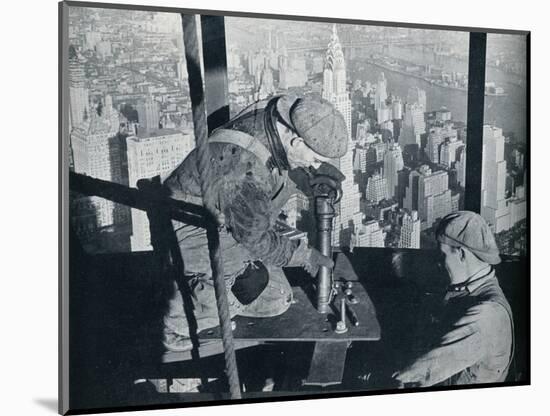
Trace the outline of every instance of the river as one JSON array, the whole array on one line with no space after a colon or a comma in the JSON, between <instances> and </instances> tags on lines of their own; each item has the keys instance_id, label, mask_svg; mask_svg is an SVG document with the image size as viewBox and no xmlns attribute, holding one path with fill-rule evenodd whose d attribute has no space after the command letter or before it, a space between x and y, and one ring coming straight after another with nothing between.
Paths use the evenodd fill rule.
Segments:
<instances>
[{"instance_id":1,"label":"river","mask_svg":"<svg viewBox=\"0 0 550 416\"><path fill-rule=\"evenodd\" d=\"M426 91L427 105L427 111L432 111L445 106L451 111L454 120L466 122L467 116L467 92L435 86L421 79L390 71L368 63L361 63L363 69L359 69L356 61L351 60L350 69L351 80L361 79L375 84L381 72L386 76L388 93L399 96L404 100L407 96L408 89L412 86L416 86ZM504 132L513 132L521 142L525 142L527 121L526 112L526 93L525 80L521 81L519 77L505 72L497 68L487 67L487 81L491 81L504 88L507 94L506 96L485 96L485 122L502 128ZM409 48L399 47L393 47L383 52L395 58L405 59L417 63L428 63L441 66L445 70L466 73L468 69L467 60L450 57L435 56L432 52ZM364 55L374 52L381 53L379 47L377 50L356 52L355 56ZM523 86L518 85L523 81Z\"/></svg>"}]
</instances>

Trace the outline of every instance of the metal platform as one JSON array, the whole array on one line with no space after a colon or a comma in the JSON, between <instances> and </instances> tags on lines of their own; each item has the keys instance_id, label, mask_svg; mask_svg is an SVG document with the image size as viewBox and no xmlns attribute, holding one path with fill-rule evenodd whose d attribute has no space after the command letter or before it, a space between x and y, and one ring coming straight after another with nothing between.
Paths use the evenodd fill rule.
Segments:
<instances>
[{"instance_id":1,"label":"metal platform","mask_svg":"<svg viewBox=\"0 0 550 416\"><path fill-rule=\"evenodd\" d=\"M381 334L375 308L367 292L359 280L346 256L340 253L336 258L334 273L335 279L345 279L353 282L353 294L359 302L352 306L359 322L357 326L350 325L348 320L348 332L339 335L335 331L339 313L333 306L328 314L320 314L315 307L315 295L312 279L299 269L292 269L288 274L293 285L294 300L289 309L281 316L266 318L250 318L238 316L233 319L236 324L234 332L234 342L237 349L245 348L269 342L315 342L316 346L313 354L310 375L306 384L327 385L338 383L341 379L348 347L352 341L379 341ZM200 343L199 356L203 357L223 353L220 327L199 332ZM191 359L191 354L190 352L167 352L162 359L166 363Z\"/></svg>"}]
</instances>

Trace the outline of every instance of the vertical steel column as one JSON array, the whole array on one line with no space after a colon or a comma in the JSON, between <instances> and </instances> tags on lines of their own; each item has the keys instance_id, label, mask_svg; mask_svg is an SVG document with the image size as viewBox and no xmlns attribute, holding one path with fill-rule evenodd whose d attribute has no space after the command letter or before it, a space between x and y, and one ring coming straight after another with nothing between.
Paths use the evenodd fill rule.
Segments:
<instances>
[{"instance_id":1,"label":"vertical steel column","mask_svg":"<svg viewBox=\"0 0 550 416\"><path fill-rule=\"evenodd\" d=\"M335 212L332 199L327 195L315 196L315 214L317 222L318 238L319 249L322 254L332 259L332 221L335 215ZM321 265L317 277L317 309L319 313L327 313L329 309L329 305L332 287L332 270Z\"/></svg>"},{"instance_id":2,"label":"vertical steel column","mask_svg":"<svg viewBox=\"0 0 550 416\"><path fill-rule=\"evenodd\" d=\"M484 113L485 81L486 53L486 45L487 33L471 32L469 44L468 100L467 109L466 181L465 192L464 209L480 213L481 209L482 165L483 135Z\"/></svg>"},{"instance_id":3,"label":"vertical steel column","mask_svg":"<svg viewBox=\"0 0 550 416\"><path fill-rule=\"evenodd\" d=\"M228 87L226 44L225 39L225 25L223 16L215 16L201 15L201 23L202 45L205 80L205 89L207 113L208 134L228 121L230 117Z\"/></svg>"}]
</instances>

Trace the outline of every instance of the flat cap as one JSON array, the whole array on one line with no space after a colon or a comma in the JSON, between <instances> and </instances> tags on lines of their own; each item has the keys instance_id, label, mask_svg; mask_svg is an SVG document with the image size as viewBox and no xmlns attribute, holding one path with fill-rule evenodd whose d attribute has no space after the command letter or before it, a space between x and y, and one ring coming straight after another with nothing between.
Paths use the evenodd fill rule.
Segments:
<instances>
[{"instance_id":1,"label":"flat cap","mask_svg":"<svg viewBox=\"0 0 550 416\"><path fill-rule=\"evenodd\" d=\"M481 260L489 264L499 264L501 260L494 236L486 221L480 215L470 211L458 211L445 216L440 222L436 231L436 239L440 242L455 247L465 247Z\"/></svg>"},{"instance_id":2,"label":"flat cap","mask_svg":"<svg viewBox=\"0 0 550 416\"><path fill-rule=\"evenodd\" d=\"M277 110L285 122L292 126L307 145L317 153L322 156L330 158L339 158L346 154L349 139L345 120L341 113L327 100L320 98L314 98L308 97L300 98L290 95L282 95L277 102Z\"/></svg>"}]
</instances>

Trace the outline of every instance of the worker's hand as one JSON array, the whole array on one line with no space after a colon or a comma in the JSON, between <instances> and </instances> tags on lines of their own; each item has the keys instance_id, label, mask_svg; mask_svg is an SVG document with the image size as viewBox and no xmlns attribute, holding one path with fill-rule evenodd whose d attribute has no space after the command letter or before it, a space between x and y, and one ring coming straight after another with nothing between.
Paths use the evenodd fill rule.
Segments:
<instances>
[{"instance_id":1,"label":"worker's hand","mask_svg":"<svg viewBox=\"0 0 550 416\"><path fill-rule=\"evenodd\" d=\"M331 269L335 266L333 260L326 256L325 256L315 248L310 248L311 252L310 254L309 261L305 263L303 267L312 277L316 277L320 267L323 266Z\"/></svg>"},{"instance_id":2,"label":"worker's hand","mask_svg":"<svg viewBox=\"0 0 550 416\"><path fill-rule=\"evenodd\" d=\"M403 389L404 388L404 384L399 378L399 371L398 373L397 371L393 373L391 377L392 387L393 388L399 389Z\"/></svg>"},{"instance_id":3,"label":"worker's hand","mask_svg":"<svg viewBox=\"0 0 550 416\"><path fill-rule=\"evenodd\" d=\"M394 384L396 385L392 387L399 389L420 387L421 386L420 382L411 380L408 379L406 373L398 371L397 371L392 374L392 380L396 383Z\"/></svg>"},{"instance_id":4,"label":"worker's hand","mask_svg":"<svg viewBox=\"0 0 550 416\"><path fill-rule=\"evenodd\" d=\"M335 167L329 163L323 162L319 168L315 169L310 169L308 173L310 187L313 189L314 194L328 194L335 202L339 201L342 195L342 188L341 186L342 182L346 177Z\"/></svg>"},{"instance_id":5,"label":"worker's hand","mask_svg":"<svg viewBox=\"0 0 550 416\"><path fill-rule=\"evenodd\" d=\"M320 266L324 266L330 268L334 266L333 261L329 258L320 253L317 249L308 246L303 242L301 242L296 248L290 260L285 266L288 267L303 267L312 277L316 277Z\"/></svg>"},{"instance_id":6,"label":"worker's hand","mask_svg":"<svg viewBox=\"0 0 550 416\"><path fill-rule=\"evenodd\" d=\"M318 168L314 170L313 175L316 176L326 176L331 178L335 181L339 183L343 182L347 177L337 168L333 165L324 161Z\"/></svg>"}]
</instances>

